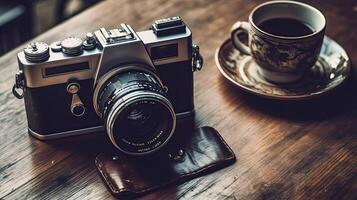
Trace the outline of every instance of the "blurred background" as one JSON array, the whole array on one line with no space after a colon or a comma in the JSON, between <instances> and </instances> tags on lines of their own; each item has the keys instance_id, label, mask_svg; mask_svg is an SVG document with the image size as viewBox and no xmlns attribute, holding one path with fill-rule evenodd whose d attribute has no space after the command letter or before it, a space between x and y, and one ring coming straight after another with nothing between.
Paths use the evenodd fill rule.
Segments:
<instances>
[{"instance_id":1,"label":"blurred background","mask_svg":"<svg viewBox=\"0 0 357 200\"><path fill-rule=\"evenodd\" d=\"M57 24L77 14L100 1L101 0L0 0L0 56L16 47L23 42L43 32Z\"/></svg>"}]
</instances>

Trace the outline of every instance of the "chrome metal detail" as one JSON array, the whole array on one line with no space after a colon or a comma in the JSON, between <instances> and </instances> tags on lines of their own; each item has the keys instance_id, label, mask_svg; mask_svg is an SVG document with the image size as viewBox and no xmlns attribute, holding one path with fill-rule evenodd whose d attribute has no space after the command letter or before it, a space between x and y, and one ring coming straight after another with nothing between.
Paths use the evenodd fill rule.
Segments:
<instances>
[{"instance_id":1,"label":"chrome metal detail","mask_svg":"<svg viewBox=\"0 0 357 200\"><path fill-rule=\"evenodd\" d=\"M189 116L194 114L194 109L192 109L192 110L184 112L176 113L176 119L180 119L185 118Z\"/></svg>"},{"instance_id":2,"label":"chrome metal detail","mask_svg":"<svg viewBox=\"0 0 357 200\"><path fill-rule=\"evenodd\" d=\"M203 65L203 58L200 53L199 50L199 46L195 44L193 44L193 48L192 63L192 67L193 71L200 71L202 69Z\"/></svg>"},{"instance_id":3,"label":"chrome metal detail","mask_svg":"<svg viewBox=\"0 0 357 200\"><path fill-rule=\"evenodd\" d=\"M96 40L93 34L89 32L86 34L86 38L83 43L83 48L86 50L91 50L95 48L96 46Z\"/></svg>"},{"instance_id":4,"label":"chrome metal detail","mask_svg":"<svg viewBox=\"0 0 357 200\"><path fill-rule=\"evenodd\" d=\"M81 54L83 51L83 42L81 38L74 37L70 37L65 39L61 42L62 50L62 52L68 55L73 56Z\"/></svg>"},{"instance_id":5,"label":"chrome metal detail","mask_svg":"<svg viewBox=\"0 0 357 200\"><path fill-rule=\"evenodd\" d=\"M171 153L168 154L168 158L177 162L181 162L184 161L185 157L185 153L183 149L179 149L177 152Z\"/></svg>"},{"instance_id":6,"label":"chrome metal detail","mask_svg":"<svg viewBox=\"0 0 357 200\"><path fill-rule=\"evenodd\" d=\"M112 159L114 161L118 160L119 158L119 156L113 156Z\"/></svg>"},{"instance_id":7,"label":"chrome metal detail","mask_svg":"<svg viewBox=\"0 0 357 200\"><path fill-rule=\"evenodd\" d=\"M24 88L25 84L24 79L24 75L22 70L21 70L15 74L15 83L12 89L12 92L16 98L21 99L24 97ZM21 90L22 91L20 94L18 90Z\"/></svg>"},{"instance_id":8,"label":"chrome metal detail","mask_svg":"<svg viewBox=\"0 0 357 200\"><path fill-rule=\"evenodd\" d=\"M128 28L126 24L122 23L121 25L121 29L115 28L116 29L107 30L104 28L100 28L100 32L104 37L106 42L109 44L119 43L120 42L134 39L133 35L129 28Z\"/></svg>"},{"instance_id":9,"label":"chrome metal detail","mask_svg":"<svg viewBox=\"0 0 357 200\"><path fill-rule=\"evenodd\" d=\"M85 107L78 94L79 89L80 91L80 86L78 83L74 82L67 84L67 93L68 91L71 95L72 93L72 101L70 107L71 112L74 116L79 117L85 114Z\"/></svg>"},{"instance_id":10,"label":"chrome metal detail","mask_svg":"<svg viewBox=\"0 0 357 200\"><path fill-rule=\"evenodd\" d=\"M28 129L29 134L33 136L38 139L43 140L48 140L61 138L79 135L90 134L104 131L105 130L104 126L94 126L96 127L91 127L80 129L73 130L69 131L58 132L45 135L38 133L34 131L29 128Z\"/></svg>"},{"instance_id":11,"label":"chrome metal detail","mask_svg":"<svg viewBox=\"0 0 357 200\"><path fill-rule=\"evenodd\" d=\"M75 57L71 57L61 52L51 52L51 56L47 61L39 63L33 63L26 60L25 56L23 51L18 54L19 62L23 65L22 69L24 74L26 87L35 88L47 86L57 84L65 84L71 79L76 78L76 80L80 80L93 79L97 68L101 53L98 49L94 49L90 51L85 51L80 55ZM89 66L89 70L85 70L75 71L70 73L62 74L58 76L45 76L45 69L72 64L81 63L84 62L88 62Z\"/></svg>"},{"instance_id":12,"label":"chrome metal detail","mask_svg":"<svg viewBox=\"0 0 357 200\"><path fill-rule=\"evenodd\" d=\"M83 116L85 113L86 109L78 94L73 94L72 96L72 100L70 108L72 114L77 117Z\"/></svg>"},{"instance_id":13,"label":"chrome metal detail","mask_svg":"<svg viewBox=\"0 0 357 200\"><path fill-rule=\"evenodd\" d=\"M156 75L149 66L146 66L142 64L135 64L135 63L132 65L125 65L114 69L103 75L97 83L94 90L93 97L93 104L95 111L99 117L102 117L102 115L99 111L98 104L98 99L99 91L108 80L110 78L116 75L117 74L132 70L136 70L145 72L155 77L157 82L159 82L162 87L163 85L163 83L162 83L160 78Z\"/></svg>"},{"instance_id":14,"label":"chrome metal detail","mask_svg":"<svg viewBox=\"0 0 357 200\"><path fill-rule=\"evenodd\" d=\"M116 43L108 43L102 33L102 31L95 31L95 35L98 41L98 48L102 50L102 54L95 76L95 85L98 81L98 80L108 72L113 69L113 67L122 65L124 62L125 64L132 63L141 63L149 66L155 71L155 67L150 57L144 44L139 38L136 32L128 25L124 24L126 29L133 35L133 38L129 40L126 39Z\"/></svg>"},{"instance_id":15,"label":"chrome metal detail","mask_svg":"<svg viewBox=\"0 0 357 200\"><path fill-rule=\"evenodd\" d=\"M126 98L122 98L122 101L117 101L113 106L109 112L109 113L106 126L106 130L109 137L112 143L116 148L125 153L131 155L144 155L149 154L158 150L162 148L170 139L172 137L176 127L176 116L174 112L174 110L169 100L163 96L157 94L152 92L142 91L137 91L129 94L124 97ZM173 125L168 138L158 147L152 150L142 153L138 153L128 152L120 148L114 139L113 130L114 123L118 116L120 112L130 104L134 103L142 100L154 100L160 102L170 111L173 121Z\"/></svg>"},{"instance_id":16,"label":"chrome metal detail","mask_svg":"<svg viewBox=\"0 0 357 200\"><path fill-rule=\"evenodd\" d=\"M61 52L62 50L61 41L57 41L52 43L51 43L50 47L53 52Z\"/></svg>"},{"instance_id":17,"label":"chrome metal detail","mask_svg":"<svg viewBox=\"0 0 357 200\"><path fill-rule=\"evenodd\" d=\"M25 58L29 61L32 62L36 63L38 62L42 62L48 59L49 57L49 47L46 43L42 42L35 42L27 45L24 49Z\"/></svg>"},{"instance_id":18,"label":"chrome metal detail","mask_svg":"<svg viewBox=\"0 0 357 200\"><path fill-rule=\"evenodd\" d=\"M152 61L154 65L161 65L171 63L184 61L191 60L192 58L191 50L191 46L192 46L190 38L192 34L189 28L186 27L186 31L184 33L180 33L172 35L161 37L156 36L153 30L149 30L140 32L136 32L142 41L144 43L148 53L151 55L151 49L154 47L165 46L163 45L177 44L178 48L178 55L179 56L162 59L154 60Z\"/></svg>"},{"instance_id":19,"label":"chrome metal detail","mask_svg":"<svg viewBox=\"0 0 357 200\"><path fill-rule=\"evenodd\" d=\"M191 32L187 26L186 28L186 32L162 37L158 37L150 30L140 32L136 32L128 25L126 24L122 27L126 32L130 32L133 36L133 40L121 41L119 45L108 44L105 39L101 31L95 31L96 44L94 48L89 51L85 51L81 54L76 56L68 55L56 50L51 50L51 55L47 61L36 63L27 60L24 51L18 52L18 59L22 66L24 72L26 87L34 88L57 84L67 83L68 80L75 77L78 80L82 80L94 78L96 84L99 79L106 73L111 70L113 66L117 66L123 63L128 63L137 62L146 64L155 70L155 65L159 65L183 61L190 60L192 59ZM43 74L45 68L48 68L77 63L81 62L88 62L90 66L90 70L84 70L58 76L45 77ZM152 61L150 57L150 48L169 44L178 44L178 56L165 59L161 59ZM82 46L86 49L87 38ZM119 54L116 52L122 52Z\"/></svg>"}]
</instances>

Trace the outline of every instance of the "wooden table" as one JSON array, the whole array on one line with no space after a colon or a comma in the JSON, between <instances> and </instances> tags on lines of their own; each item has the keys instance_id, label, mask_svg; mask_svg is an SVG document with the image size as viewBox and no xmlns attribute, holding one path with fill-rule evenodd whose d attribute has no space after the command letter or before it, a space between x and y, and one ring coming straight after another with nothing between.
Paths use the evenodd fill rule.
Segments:
<instances>
[{"instance_id":1,"label":"wooden table","mask_svg":"<svg viewBox=\"0 0 357 200\"><path fill-rule=\"evenodd\" d=\"M331 95L311 101L299 102L284 102L261 99L247 94L237 89L224 80L216 68L214 61L214 51L229 35L230 26L237 20L246 20L250 11L262 1L212 0L187 1L179 0L175 1L157 0L143 1L124 0L120 1L105 1L51 29L33 40L54 41L73 35L82 36L88 31L92 31L101 27L116 27L122 22L130 24L137 30L144 30L156 19L180 14L193 30L194 41L200 45L205 61L204 69L195 74L195 98L197 126L209 125L217 129L232 148L238 157L238 161L233 165L217 172L191 181L181 185L166 188L144 197L143 199L294 199L357 199L357 139L357 86L354 75L348 83ZM27 134L27 125L23 101L14 98L11 91L17 66L16 55L24 45L0 57L0 199L65 199L111 199L112 197L104 186L95 169L94 158L101 149L97 142L102 138L81 137L45 143L35 139ZM340 43L350 55L353 63L357 63L357 3L352 0L337 1L333 0L308 1L324 13L328 21L327 34Z\"/></svg>"}]
</instances>

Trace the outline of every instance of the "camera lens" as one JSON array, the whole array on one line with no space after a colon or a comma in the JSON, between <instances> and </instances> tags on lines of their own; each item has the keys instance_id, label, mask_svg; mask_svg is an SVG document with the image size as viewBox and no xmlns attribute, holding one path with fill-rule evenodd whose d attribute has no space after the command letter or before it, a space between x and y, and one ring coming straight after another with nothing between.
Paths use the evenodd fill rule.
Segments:
<instances>
[{"instance_id":1,"label":"camera lens","mask_svg":"<svg viewBox=\"0 0 357 200\"><path fill-rule=\"evenodd\" d=\"M159 149L167 143L171 137L174 131L176 123L175 113L171 104L167 97L163 88L157 77L153 73L149 73L142 71L125 71L127 72L117 73L109 78L99 87L97 95L95 94L96 101L97 106L95 106L98 114L102 117L109 137L114 146L125 153L135 155L141 155L151 153Z\"/></svg>"}]
</instances>

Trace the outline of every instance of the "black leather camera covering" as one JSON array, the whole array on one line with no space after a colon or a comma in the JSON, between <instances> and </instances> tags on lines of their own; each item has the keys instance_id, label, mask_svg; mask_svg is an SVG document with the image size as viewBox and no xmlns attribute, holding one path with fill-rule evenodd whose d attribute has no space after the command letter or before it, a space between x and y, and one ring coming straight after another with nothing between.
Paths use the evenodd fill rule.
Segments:
<instances>
[{"instance_id":1,"label":"black leather camera covering","mask_svg":"<svg viewBox=\"0 0 357 200\"><path fill-rule=\"evenodd\" d=\"M193 133L181 134L187 136L176 140L158 153L154 155L139 157L127 156L116 152L99 154L96 158L95 162L98 171L102 179L107 187L114 196L118 198L134 198L146 194L163 187L174 184L179 184L192 179L215 171L234 163L236 159L233 152L216 130L210 127L203 127L195 130Z\"/></svg>"},{"instance_id":2,"label":"black leather camera covering","mask_svg":"<svg viewBox=\"0 0 357 200\"><path fill-rule=\"evenodd\" d=\"M168 91L167 93L176 113L180 113L187 112L194 110L193 86L193 80L192 63L191 58L190 60L160 65L157 65L156 68L160 78L164 85L168 87ZM188 49L192 49L189 46ZM190 56L192 54L189 52Z\"/></svg>"},{"instance_id":3,"label":"black leather camera covering","mask_svg":"<svg viewBox=\"0 0 357 200\"><path fill-rule=\"evenodd\" d=\"M93 88L93 79L86 79L77 81L81 86L78 94L86 108L86 113L81 117L74 116L70 111L70 107L72 99L72 95L67 92L67 84L59 84L36 88L25 88L24 92L25 98L25 105L28 123L30 129L40 135L49 135L56 133L100 126L104 124L95 112L92 101L93 97L92 86Z\"/></svg>"}]
</instances>

